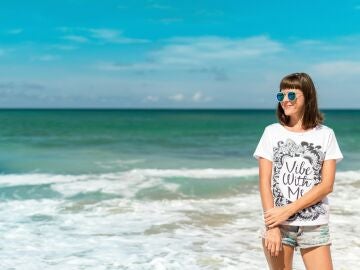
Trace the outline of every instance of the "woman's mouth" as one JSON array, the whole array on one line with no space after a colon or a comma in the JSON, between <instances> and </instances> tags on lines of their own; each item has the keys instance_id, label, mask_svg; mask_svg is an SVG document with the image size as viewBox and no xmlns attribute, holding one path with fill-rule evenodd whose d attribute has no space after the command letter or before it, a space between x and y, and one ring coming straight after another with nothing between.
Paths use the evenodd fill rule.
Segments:
<instances>
[{"instance_id":1,"label":"woman's mouth","mask_svg":"<svg viewBox=\"0 0 360 270\"><path fill-rule=\"evenodd\" d=\"M294 107L291 105L287 105L283 106L284 109L288 109Z\"/></svg>"}]
</instances>

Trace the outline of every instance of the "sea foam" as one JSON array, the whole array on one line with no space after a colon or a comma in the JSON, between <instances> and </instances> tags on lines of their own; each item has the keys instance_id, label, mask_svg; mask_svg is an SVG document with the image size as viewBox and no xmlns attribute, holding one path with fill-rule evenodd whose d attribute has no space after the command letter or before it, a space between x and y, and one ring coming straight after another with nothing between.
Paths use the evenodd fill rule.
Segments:
<instances>
[{"instance_id":1,"label":"sea foam","mask_svg":"<svg viewBox=\"0 0 360 270\"><path fill-rule=\"evenodd\" d=\"M17 189L27 185L31 188L35 185L46 185L59 195L52 198L41 198L35 197L3 199L0 204L1 225L0 230L2 236L0 259L2 269L30 269L150 269L266 269L266 262L263 256L258 230L263 226L260 198L257 189L257 168L251 168L246 170L210 169L186 170L135 169L124 172L105 174L71 175L31 174L0 176L0 192L7 188ZM341 171L337 173L334 191L330 196L331 213L330 228L333 240L332 251L335 269L356 269L360 267L360 263L357 256L360 252L359 229L360 217L360 171ZM253 187L244 192L225 193L225 195L210 197L198 196L182 198L162 199L136 198L137 192L159 188L167 189L171 192L178 192L185 180L187 185L198 183L225 185L229 182L242 188L249 176ZM79 194L85 194L93 192L119 194L114 197L73 197ZM294 269L304 269L298 251L295 256ZM231 182L238 177L238 182Z\"/></svg>"}]
</instances>

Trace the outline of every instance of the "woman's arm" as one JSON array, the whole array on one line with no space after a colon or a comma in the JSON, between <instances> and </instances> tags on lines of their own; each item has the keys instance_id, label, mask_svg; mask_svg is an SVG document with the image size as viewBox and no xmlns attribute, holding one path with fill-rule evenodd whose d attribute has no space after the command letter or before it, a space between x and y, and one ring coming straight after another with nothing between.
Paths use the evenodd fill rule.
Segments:
<instances>
[{"instance_id":1,"label":"woman's arm","mask_svg":"<svg viewBox=\"0 0 360 270\"><path fill-rule=\"evenodd\" d=\"M259 160L259 189L261 197L262 207L264 211L264 212L273 208L274 207L274 203L271 188L272 163L271 161L260 157Z\"/></svg>"},{"instance_id":2,"label":"woman's arm","mask_svg":"<svg viewBox=\"0 0 360 270\"><path fill-rule=\"evenodd\" d=\"M265 216L265 224L270 228L277 226L288 219L289 217L305 208L315 204L322 200L326 195L332 192L335 178L336 166L336 160L332 159L333 160L327 160L323 162L321 177L322 180L321 183L315 186L309 191L300 198L292 203L282 207L276 207L266 211Z\"/></svg>"},{"instance_id":3,"label":"woman's arm","mask_svg":"<svg viewBox=\"0 0 360 270\"><path fill-rule=\"evenodd\" d=\"M259 188L263 210L265 211L273 208L274 206L273 198L271 188L272 164L272 162L268 160L263 158L259 158ZM264 240L264 245L267 250L271 256L278 256L280 251L282 250L281 233L279 228L277 227L271 229L267 229L266 236Z\"/></svg>"}]
</instances>

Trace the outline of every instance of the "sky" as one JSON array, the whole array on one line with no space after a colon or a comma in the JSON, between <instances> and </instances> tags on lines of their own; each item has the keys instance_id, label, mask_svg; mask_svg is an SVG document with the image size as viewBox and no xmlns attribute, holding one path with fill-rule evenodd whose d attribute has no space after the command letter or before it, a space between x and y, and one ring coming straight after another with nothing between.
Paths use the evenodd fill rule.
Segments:
<instances>
[{"instance_id":1,"label":"sky","mask_svg":"<svg viewBox=\"0 0 360 270\"><path fill-rule=\"evenodd\" d=\"M320 108L360 108L360 0L354 1L286 1L194 0L190 1L140 0L127 1L107 0L18 1L14 0L0 2L0 108L177 108L270 109L277 107L275 95L278 90L280 80L286 75L295 72L306 72L311 76L317 89Z\"/></svg>"}]
</instances>

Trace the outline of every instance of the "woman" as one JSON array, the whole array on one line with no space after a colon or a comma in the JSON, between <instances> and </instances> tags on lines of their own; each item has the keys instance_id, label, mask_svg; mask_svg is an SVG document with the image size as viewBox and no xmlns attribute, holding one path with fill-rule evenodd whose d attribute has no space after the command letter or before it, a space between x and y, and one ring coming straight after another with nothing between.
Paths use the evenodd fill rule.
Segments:
<instances>
[{"instance_id":1,"label":"woman","mask_svg":"<svg viewBox=\"0 0 360 270\"><path fill-rule=\"evenodd\" d=\"M262 235L264 252L269 265L270 269L292 269L292 264L294 249L299 247L306 269L315 269L328 270L333 269L330 250L330 239L328 223L329 219L329 207L327 195L332 192L335 176L336 165L343 157L332 129L322 124L323 118L318 109L316 91L312 80L307 73L294 73L283 78L280 84L280 90L277 94L278 105L277 110L277 115L279 122L267 126L254 153L254 157L258 159L259 167L259 189L264 213L265 227Z\"/></svg>"}]
</instances>

